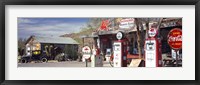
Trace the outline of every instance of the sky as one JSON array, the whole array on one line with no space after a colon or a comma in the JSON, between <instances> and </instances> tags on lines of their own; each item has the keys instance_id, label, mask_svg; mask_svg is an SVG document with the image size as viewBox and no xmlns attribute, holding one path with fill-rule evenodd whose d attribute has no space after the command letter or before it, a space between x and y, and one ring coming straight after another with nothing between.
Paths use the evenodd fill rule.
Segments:
<instances>
[{"instance_id":1,"label":"sky","mask_svg":"<svg viewBox=\"0 0 200 85\"><path fill-rule=\"evenodd\" d=\"M74 33L79 32L81 27L85 27L87 23L89 20L89 18L18 18L18 39L21 38L27 38L31 36L31 35L40 36L44 36L48 37L53 36L57 37L58 36L69 33Z\"/></svg>"}]
</instances>

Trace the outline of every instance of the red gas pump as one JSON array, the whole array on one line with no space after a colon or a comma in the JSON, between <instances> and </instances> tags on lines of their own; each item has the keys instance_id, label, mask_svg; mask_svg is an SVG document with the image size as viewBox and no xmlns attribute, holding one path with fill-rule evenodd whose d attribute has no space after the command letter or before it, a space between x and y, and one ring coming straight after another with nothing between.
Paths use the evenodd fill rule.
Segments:
<instances>
[{"instance_id":1,"label":"red gas pump","mask_svg":"<svg viewBox=\"0 0 200 85\"><path fill-rule=\"evenodd\" d=\"M113 48L114 56L113 63L114 61L113 65L114 63L114 67L127 67L127 43L125 39L121 39L123 38L123 33L122 32L118 32L116 36L118 40L116 41L114 41Z\"/></svg>"},{"instance_id":2,"label":"red gas pump","mask_svg":"<svg viewBox=\"0 0 200 85\"><path fill-rule=\"evenodd\" d=\"M148 32L149 36L150 37L145 40L145 48L144 46L145 50L145 67L161 67L162 65L162 53L161 48L162 44L161 43L161 39L157 38L158 31L154 28L150 28L152 29L149 29L149 34Z\"/></svg>"}]
</instances>

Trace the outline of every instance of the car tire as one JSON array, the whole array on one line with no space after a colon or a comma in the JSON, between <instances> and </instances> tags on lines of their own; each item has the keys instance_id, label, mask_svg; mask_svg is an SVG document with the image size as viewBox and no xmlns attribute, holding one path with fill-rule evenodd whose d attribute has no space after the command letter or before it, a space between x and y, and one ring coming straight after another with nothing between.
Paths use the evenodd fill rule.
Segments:
<instances>
[{"instance_id":1,"label":"car tire","mask_svg":"<svg viewBox=\"0 0 200 85\"><path fill-rule=\"evenodd\" d=\"M27 60L23 59L22 58L21 63L27 63Z\"/></svg>"},{"instance_id":2,"label":"car tire","mask_svg":"<svg viewBox=\"0 0 200 85\"><path fill-rule=\"evenodd\" d=\"M47 58L43 58L41 59L42 63L46 63L48 61Z\"/></svg>"}]
</instances>

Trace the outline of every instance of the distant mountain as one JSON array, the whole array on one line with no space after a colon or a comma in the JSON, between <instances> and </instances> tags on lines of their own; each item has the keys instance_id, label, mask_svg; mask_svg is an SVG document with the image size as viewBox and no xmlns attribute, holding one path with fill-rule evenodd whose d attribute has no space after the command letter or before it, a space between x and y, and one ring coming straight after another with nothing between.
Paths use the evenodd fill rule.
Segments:
<instances>
[{"instance_id":1,"label":"distant mountain","mask_svg":"<svg viewBox=\"0 0 200 85\"><path fill-rule=\"evenodd\" d=\"M83 41L81 37L82 36L88 35L92 35L92 32L96 29L89 28L91 29L84 28L86 29L84 29L78 33L73 33L61 35L60 37L70 37L77 41L79 43L80 43L81 48L83 45ZM91 44L93 41L93 39L89 38L84 40L84 44L87 45Z\"/></svg>"},{"instance_id":2,"label":"distant mountain","mask_svg":"<svg viewBox=\"0 0 200 85\"><path fill-rule=\"evenodd\" d=\"M71 37L72 38L76 36L78 34L74 33L69 33L71 34L66 34L59 36L62 37Z\"/></svg>"}]
</instances>

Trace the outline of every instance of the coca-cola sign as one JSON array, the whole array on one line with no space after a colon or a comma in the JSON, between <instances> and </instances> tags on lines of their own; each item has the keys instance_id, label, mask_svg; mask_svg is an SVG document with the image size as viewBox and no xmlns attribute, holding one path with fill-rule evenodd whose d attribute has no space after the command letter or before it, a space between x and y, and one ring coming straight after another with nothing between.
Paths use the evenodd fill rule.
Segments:
<instances>
[{"instance_id":1,"label":"coca-cola sign","mask_svg":"<svg viewBox=\"0 0 200 85\"><path fill-rule=\"evenodd\" d=\"M182 48L182 30L178 28L175 28L171 30L168 35L168 43L172 49L173 49L177 50Z\"/></svg>"}]
</instances>

